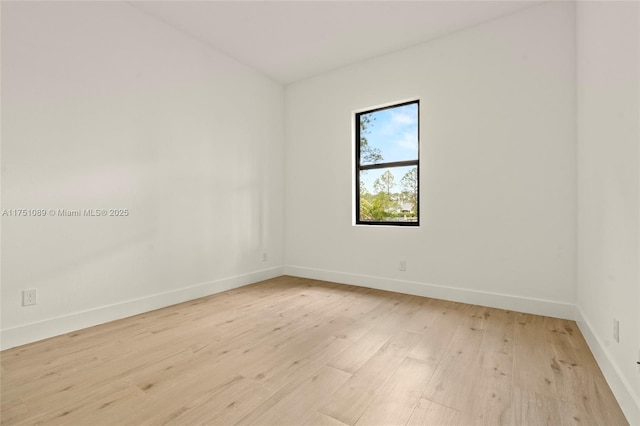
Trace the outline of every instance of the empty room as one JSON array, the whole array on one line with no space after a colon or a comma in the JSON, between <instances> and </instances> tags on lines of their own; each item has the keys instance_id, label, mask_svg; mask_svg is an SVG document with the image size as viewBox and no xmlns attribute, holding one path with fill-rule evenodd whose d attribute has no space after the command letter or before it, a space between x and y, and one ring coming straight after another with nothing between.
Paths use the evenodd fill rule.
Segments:
<instances>
[{"instance_id":1,"label":"empty room","mask_svg":"<svg viewBox=\"0 0 640 426\"><path fill-rule=\"evenodd\" d=\"M5 425L61 424L70 425L640 425L640 1L152 1L1 1L1 181L0 424Z\"/></svg>"}]
</instances>

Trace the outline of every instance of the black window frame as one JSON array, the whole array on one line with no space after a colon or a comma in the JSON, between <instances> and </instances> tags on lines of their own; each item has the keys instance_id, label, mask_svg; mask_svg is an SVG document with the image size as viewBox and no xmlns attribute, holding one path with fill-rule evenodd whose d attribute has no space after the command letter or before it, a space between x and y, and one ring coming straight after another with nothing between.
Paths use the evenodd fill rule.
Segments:
<instances>
[{"instance_id":1,"label":"black window frame","mask_svg":"<svg viewBox=\"0 0 640 426\"><path fill-rule=\"evenodd\" d=\"M355 113L355 138L354 142L355 148L355 225L362 225L404 226L416 227L420 226L420 121L420 99L413 100L392 104L382 107L373 108ZM396 108L412 104L417 104L417 136L418 152L416 160L385 162L364 165L360 165L361 148L360 144L361 136L360 116L384 110ZM360 172L363 171L384 168L405 167L407 166L416 166L417 191L416 202L416 221L379 221L361 220L360 215Z\"/></svg>"}]
</instances>

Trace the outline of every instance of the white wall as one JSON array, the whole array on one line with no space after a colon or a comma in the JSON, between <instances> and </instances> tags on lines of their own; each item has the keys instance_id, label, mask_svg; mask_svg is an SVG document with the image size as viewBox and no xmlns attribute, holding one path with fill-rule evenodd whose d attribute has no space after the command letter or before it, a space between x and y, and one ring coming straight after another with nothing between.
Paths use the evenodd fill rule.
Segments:
<instances>
[{"instance_id":1,"label":"white wall","mask_svg":"<svg viewBox=\"0 0 640 426\"><path fill-rule=\"evenodd\" d=\"M578 43L578 191L578 269L577 292L578 322L631 424L640 424L640 371L636 363L640 356L640 140L640 4L636 2L580 2L577 11ZM613 318L620 320L620 343L614 342L613 335Z\"/></svg>"},{"instance_id":2,"label":"white wall","mask_svg":"<svg viewBox=\"0 0 640 426\"><path fill-rule=\"evenodd\" d=\"M2 217L2 348L140 312L281 274L283 261L283 88L253 71L120 2L2 2L2 208L66 209L129 208L129 217ZM37 287L39 298L37 306L21 307L21 289ZM268 252L268 262L262 261L262 252Z\"/></svg>"},{"instance_id":3,"label":"white wall","mask_svg":"<svg viewBox=\"0 0 640 426\"><path fill-rule=\"evenodd\" d=\"M572 318L575 293L576 164L575 153L575 34L574 5L567 3L541 5L403 51L370 60L286 87L286 102L286 269L287 273L545 314ZM352 117L355 110L415 97L421 99L421 227L415 228L352 226ZM398 261L407 260L407 272L398 272Z\"/></svg>"}]
</instances>

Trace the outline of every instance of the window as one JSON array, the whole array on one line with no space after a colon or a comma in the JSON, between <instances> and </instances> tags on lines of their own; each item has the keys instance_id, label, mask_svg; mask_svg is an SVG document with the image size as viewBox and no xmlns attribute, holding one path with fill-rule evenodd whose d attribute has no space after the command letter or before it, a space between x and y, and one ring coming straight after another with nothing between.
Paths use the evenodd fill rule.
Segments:
<instances>
[{"instance_id":1,"label":"window","mask_svg":"<svg viewBox=\"0 0 640 426\"><path fill-rule=\"evenodd\" d=\"M376 225L419 226L419 100L394 105L356 113L355 118L355 162L356 224Z\"/></svg>"}]
</instances>

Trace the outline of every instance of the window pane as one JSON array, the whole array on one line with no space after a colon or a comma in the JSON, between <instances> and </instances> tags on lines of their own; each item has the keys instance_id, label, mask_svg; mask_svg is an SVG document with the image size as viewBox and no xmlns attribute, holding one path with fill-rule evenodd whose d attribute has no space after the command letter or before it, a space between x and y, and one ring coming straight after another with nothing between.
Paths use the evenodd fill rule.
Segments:
<instances>
[{"instance_id":1,"label":"window pane","mask_svg":"<svg viewBox=\"0 0 640 426\"><path fill-rule=\"evenodd\" d=\"M416 222L418 217L418 185L417 166L409 166L407 167L394 167L360 171L360 220L378 222Z\"/></svg>"},{"instance_id":2,"label":"window pane","mask_svg":"<svg viewBox=\"0 0 640 426\"><path fill-rule=\"evenodd\" d=\"M413 160L418 160L418 103L413 103L406 105L384 109L360 115L359 125L360 129L360 164L364 165Z\"/></svg>"}]
</instances>

